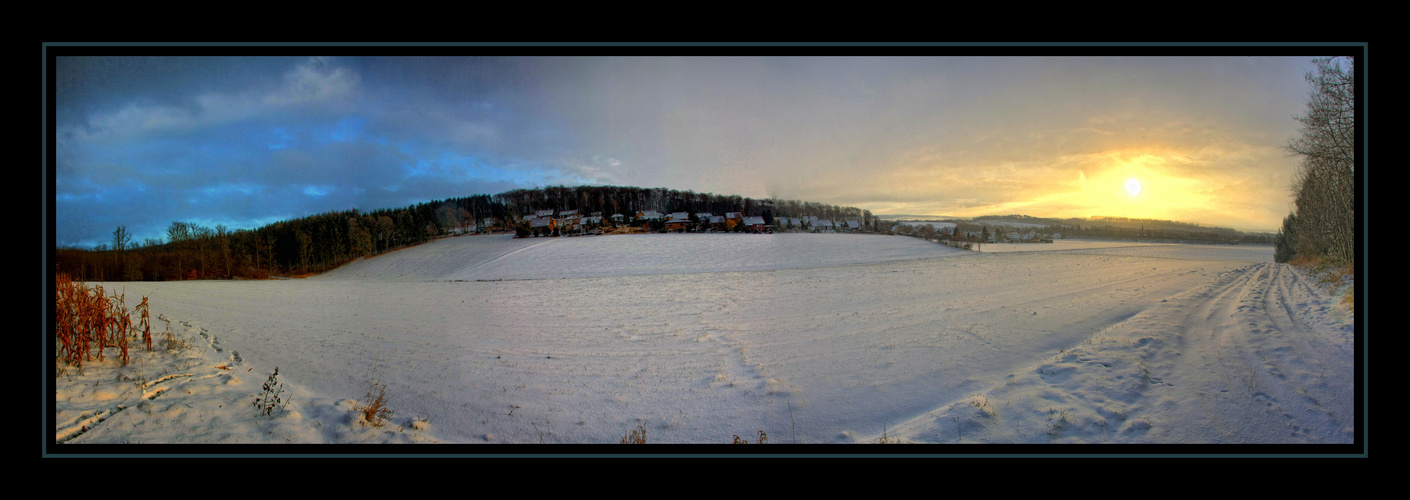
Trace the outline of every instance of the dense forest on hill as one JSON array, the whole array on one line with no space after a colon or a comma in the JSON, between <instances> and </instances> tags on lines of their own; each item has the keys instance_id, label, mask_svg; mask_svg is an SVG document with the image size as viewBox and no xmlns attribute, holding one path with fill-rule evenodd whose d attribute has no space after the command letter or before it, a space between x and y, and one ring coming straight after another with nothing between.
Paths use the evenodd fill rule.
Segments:
<instances>
[{"instance_id":1,"label":"dense forest on hill","mask_svg":"<svg viewBox=\"0 0 1410 500\"><path fill-rule=\"evenodd\" d=\"M323 213L249 229L231 230L223 226L207 227L181 221L171 222L165 238L151 238L135 243L124 226L114 229L112 244L91 249L57 248L54 257L56 270L81 280L111 280L260 279L275 275L296 275L326 271L350 261L426 242L445 235L479 232L511 232L527 228L527 216L539 210L577 210L581 213L624 214L629 221L639 211L710 213L740 212L746 216L761 216L771 225L774 217L816 217L834 220L858 220L866 229L876 229L878 222L869 211L807 201L752 198L656 188L605 186L551 186L427 202L406 207L363 212L356 209Z\"/></svg>"}]
</instances>

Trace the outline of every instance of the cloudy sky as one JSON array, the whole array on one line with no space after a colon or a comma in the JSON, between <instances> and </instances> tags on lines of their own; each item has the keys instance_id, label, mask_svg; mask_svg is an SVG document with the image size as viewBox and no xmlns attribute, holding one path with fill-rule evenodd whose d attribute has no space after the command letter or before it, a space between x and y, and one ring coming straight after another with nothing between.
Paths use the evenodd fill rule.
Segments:
<instances>
[{"instance_id":1,"label":"cloudy sky","mask_svg":"<svg viewBox=\"0 0 1410 500\"><path fill-rule=\"evenodd\" d=\"M1289 184L1296 161L1279 148L1297 133L1313 57L877 57L299 57L59 57L55 64L55 238L59 246L110 243L114 227L125 225L138 241L162 237L173 220L242 228L334 210L399 207L425 201L546 185L605 184L804 200L868 209L878 215L950 215L1020 214L1061 217L1118 216L1173 219L1245 230L1274 231L1290 208Z\"/></svg>"}]
</instances>

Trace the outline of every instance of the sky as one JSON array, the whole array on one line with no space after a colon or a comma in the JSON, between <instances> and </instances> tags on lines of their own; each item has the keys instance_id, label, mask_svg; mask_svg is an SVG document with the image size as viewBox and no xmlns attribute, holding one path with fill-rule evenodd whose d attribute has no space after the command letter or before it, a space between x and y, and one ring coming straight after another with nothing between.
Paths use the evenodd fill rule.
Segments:
<instances>
[{"instance_id":1,"label":"sky","mask_svg":"<svg viewBox=\"0 0 1410 500\"><path fill-rule=\"evenodd\" d=\"M331 211L393 208L434 200L550 185L619 185L810 201L866 209L879 216L1021 214L1044 217L1112 216L1169 219L1250 231L1275 231L1291 207L1290 185L1297 162L1282 147L1299 132L1295 117L1304 111L1313 56L1301 57L884 56L810 57L759 56L359 57L337 56L59 56L54 63L54 215L57 246L111 245L114 228L125 225L136 243L160 239L174 220L239 229Z\"/></svg>"}]
</instances>

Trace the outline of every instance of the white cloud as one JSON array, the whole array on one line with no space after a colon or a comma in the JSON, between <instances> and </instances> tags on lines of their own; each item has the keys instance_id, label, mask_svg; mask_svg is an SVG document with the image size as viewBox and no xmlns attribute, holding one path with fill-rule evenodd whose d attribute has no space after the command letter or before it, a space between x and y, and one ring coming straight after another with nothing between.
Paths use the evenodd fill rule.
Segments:
<instances>
[{"instance_id":1,"label":"white cloud","mask_svg":"<svg viewBox=\"0 0 1410 500\"><path fill-rule=\"evenodd\" d=\"M58 135L60 143L84 143L108 140L126 140L165 132L209 127L274 113L300 106L328 105L355 95L360 85L360 76L345 68L329 67L323 59L315 58L296 66L284 75L282 82L269 87L230 93L210 92L193 96L191 107L137 102L128 103L115 112L96 114L89 117L86 126L60 127Z\"/></svg>"},{"instance_id":2,"label":"white cloud","mask_svg":"<svg viewBox=\"0 0 1410 500\"><path fill-rule=\"evenodd\" d=\"M305 63L297 66L284 76L285 84L263 97L263 102L268 106L281 107L324 102L347 97L356 92L360 85L360 77L355 73L345 68L330 68L324 58L313 58Z\"/></svg>"}]
</instances>

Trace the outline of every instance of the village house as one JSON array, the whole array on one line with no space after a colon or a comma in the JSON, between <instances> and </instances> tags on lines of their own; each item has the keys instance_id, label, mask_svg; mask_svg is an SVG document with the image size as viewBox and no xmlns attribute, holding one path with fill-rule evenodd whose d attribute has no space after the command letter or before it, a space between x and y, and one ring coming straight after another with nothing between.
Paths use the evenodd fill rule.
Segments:
<instances>
[{"instance_id":1,"label":"village house","mask_svg":"<svg viewBox=\"0 0 1410 500\"><path fill-rule=\"evenodd\" d=\"M708 220L709 227L711 230L722 231L726 230L726 220L724 216L711 216Z\"/></svg>"},{"instance_id":2,"label":"village house","mask_svg":"<svg viewBox=\"0 0 1410 500\"><path fill-rule=\"evenodd\" d=\"M683 232L687 230L690 223L688 212L675 212L668 215L665 225L666 230L672 232Z\"/></svg>"},{"instance_id":3,"label":"village house","mask_svg":"<svg viewBox=\"0 0 1410 500\"><path fill-rule=\"evenodd\" d=\"M696 218L698 222L695 230L704 231L710 229L711 225L712 214L708 213L697 213Z\"/></svg>"},{"instance_id":4,"label":"village house","mask_svg":"<svg viewBox=\"0 0 1410 500\"><path fill-rule=\"evenodd\" d=\"M636 224L644 231L650 232L654 230L653 222L657 221L664 221L665 217L663 214L654 210L637 211Z\"/></svg>"},{"instance_id":5,"label":"village house","mask_svg":"<svg viewBox=\"0 0 1410 500\"><path fill-rule=\"evenodd\" d=\"M552 233L556 227L556 225L552 218L547 216L534 217L530 222L530 230L535 235L546 235Z\"/></svg>"},{"instance_id":6,"label":"village house","mask_svg":"<svg viewBox=\"0 0 1410 500\"><path fill-rule=\"evenodd\" d=\"M765 223L762 217L756 216L744 217L742 223L747 230L754 232L761 232L765 231Z\"/></svg>"},{"instance_id":7,"label":"village house","mask_svg":"<svg viewBox=\"0 0 1410 500\"><path fill-rule=\"evenodd\" d=\"M568 210L560 213L555 220L555 225L559 230L560 234L573 232L574 233L581 231L580 223L581 219L576 210Z\"/></svg>"},{"instance_id":8,"label":"village house","mask_svg":"<svg viewBox=\"0 0 1410 500\"><path fill-rule=\"evenodd\" d=\"M603 217L599 215L597 216L592 216L581 218L580 225L581 230L585 232L590 228L594 228L596 234L600 234L600 229L596 229L601 227L603 223Z\"/></svg>"}]
</instances>

